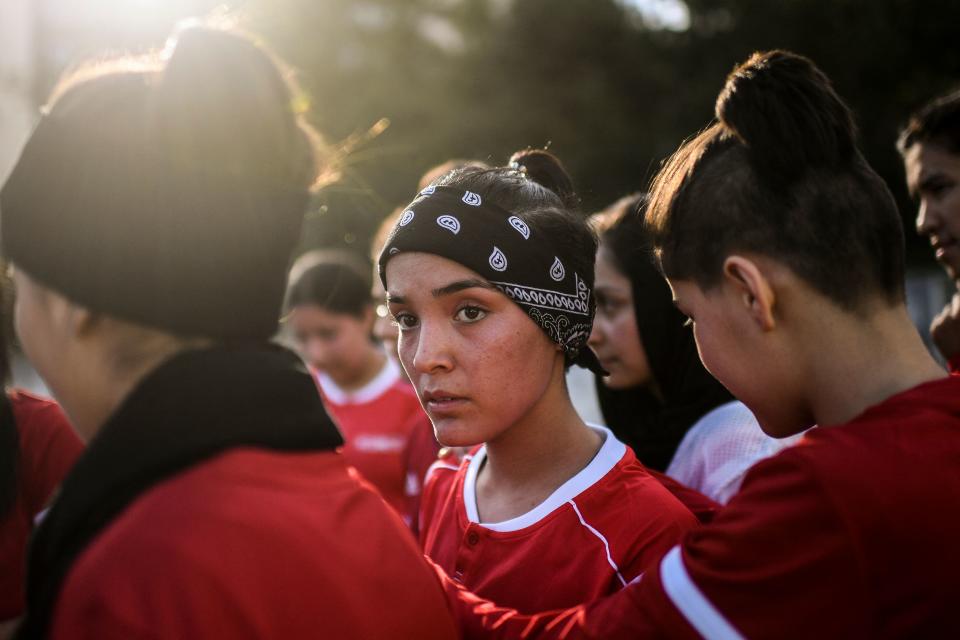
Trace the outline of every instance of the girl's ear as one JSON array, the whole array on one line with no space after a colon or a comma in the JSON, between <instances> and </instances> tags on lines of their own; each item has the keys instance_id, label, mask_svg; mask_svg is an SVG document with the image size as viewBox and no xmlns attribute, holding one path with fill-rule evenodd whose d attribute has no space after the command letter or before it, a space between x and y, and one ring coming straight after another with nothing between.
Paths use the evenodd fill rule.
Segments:
<instances>
[{"instance_id":1,"label":"girl's ear","mask_svg":"<svg viewBox=\"0 0 960 640\"><path fill-rule=\"evenodd\" d=\"M776 300L773 288L770 281L756 263L748 258L736 255L728 257L724 262L723 273L726 284L732 288L757 326L763 331L769 331L775 328L776 322L774 311Z\"/></svg>"},{"instance_id":2,"label":"girl's ear","mask_svg":"<svg viewBox=\"0 0 960 640\"><path fill-rule=\"evenodd\" d=\"M63 302L67 305L64 311L64 317L73 336L78 337L88 336L98 328L102 320L102 316L82 306L77 305L71 302L64 300Z\"/></svg>"}]
</instances>

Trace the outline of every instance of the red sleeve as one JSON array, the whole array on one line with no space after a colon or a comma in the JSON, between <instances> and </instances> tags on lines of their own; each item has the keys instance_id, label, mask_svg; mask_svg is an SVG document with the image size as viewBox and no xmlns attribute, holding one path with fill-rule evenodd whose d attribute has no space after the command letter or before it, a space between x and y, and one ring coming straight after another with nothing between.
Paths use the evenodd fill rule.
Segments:
<instances>
[{"instance_id":1,"label":"red sleeve","mask_svg":"<svg viewBox=\"0 0 960 640\"><path fill-rule=\"evenodd\" d=\"M960 352L948 360L948 372L955 374L960 374Z\"/></svg>"},{"instance_id":2,"label":"red sleeve","mask_svg":"<svg viewBox=\"0 0 960 640\"><path fill-rule=\"evenodd\" d=\"M722 505L703 494L658 471L647 468L646 471L657 480L675 497L695 515L702 525L712 521L721 508Z\"/></svg>"},{"instance_id":3,"label":"red sleeve","mask_svg":"<svg viewBox=\"0 0 960 640\"><path fill-rule=\"evenodd\" d=\"M419 518L421 498L427 473L430 467L437 459L437 455L440 447L434 435L433 428L427 416L421 412L413 418L414 424L409 431L410 435L406 450L405 475L405 495L408 505L407 513L411 514L411 527L416 536L419 529Z\"/></svg>"},{"instance_id":4,"label":"red sleeve","mask_svg":"<svg viewBox=\"0 0 960 640\"><path fill-rule=\"evenodd\" d=\"M864 594L868 593L843 522L814 477L788 456L781 455L758 464L748 475L741 492L719 514L713 523L690 532L682 545L672 550L643 576L613 596L573 609L526 616L481 600L444 577L444 587L464 630L464 638L536 638L579 639L737 637L807 638L812 637L857 637L866 628ZM843 606L836 606L838 594L843 594Z\"/></svg>"},{"instance_id":5,"label":"red sleeve","mask_svg":"<svg viewBox=\"0 0 960 640\"><path fill-rule=\"evenodd\" d=\"M72 467L85 447L59 406L54 402L18 390L10 392L9 396L20 438L20 452L22 467L23 492L25 503L31 514L39 513L46 505L51 495Z\"/></svg>"}]
</instances>

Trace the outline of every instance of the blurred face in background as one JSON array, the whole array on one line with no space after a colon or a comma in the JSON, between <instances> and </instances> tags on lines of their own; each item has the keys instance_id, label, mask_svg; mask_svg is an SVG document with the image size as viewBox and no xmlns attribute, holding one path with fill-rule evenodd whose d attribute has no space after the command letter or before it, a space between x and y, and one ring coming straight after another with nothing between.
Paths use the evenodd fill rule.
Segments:
<instances>
[{"instance_id":1,"label":"blurred face in background","mask_svg":"<svg viewBox=\"0 0 960 640\"><path fill-rule=\"evenodd\" d=\"M597 254L595 277L595 295L597 303L597 310L589 343L596 353L602 365L611 374L603 379L604 384L611 389L623 389L640 386L648 386L653 382L652 373L640 337L637 323L631 282L619 269L610 250L602 245Z\"/></svg>"},{"instance_id":2,"label":"blurred face in background","mask_svg":"<svg viewBox=\"0 0 960 640\"><path fill-rule=\"evenodd\" d=\"M378 274L376 272L372 281L371 294L375 312L375 317L373 323L373 335L381 344L386 355L399 364L398 344L399 330L390 313L386 301L386 295Z\"/></svg>"},{"instance_id":3,"label":"blurred face in background","mask_svg":"<svg viewBox=\"0 0 960 640\"><path fill-rule=\"evenodd\" d=\"M377 349L370 340L370 334L373 315L372 309L367 308L362 316L333 312L313 304L296 305L289 316L289 323L297 346L305 360L313 367L327 374L339 386L348 388L363 380L368 371L371 353Z\"/></svg>"},{"instance_id":4,"label":"blurred face in background","mask_svg":"<svg viewBox=\"0 0 960 640\"><path fill-rule=\"evenodd\" d=\"M911 193L919 202L917 229L920 234L928 237L934 249L936 258L953 280L960 280L960 154L952 153L941 146L927 142L914 144L904 155L908 187Z\"/></svg>"}]
</instances>

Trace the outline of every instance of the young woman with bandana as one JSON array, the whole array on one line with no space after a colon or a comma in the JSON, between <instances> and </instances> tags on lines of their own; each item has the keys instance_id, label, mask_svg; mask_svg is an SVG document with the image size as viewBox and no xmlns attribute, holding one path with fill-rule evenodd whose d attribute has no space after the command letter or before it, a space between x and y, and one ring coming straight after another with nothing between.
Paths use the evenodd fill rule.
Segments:
<instances>
[{"instance_id":1,"label":"young woman with bandana","mask_svg":"<svg viewBox=\"0 0 960 640\"><path fill-rule=\"evenodd\" d=\"M783 438L818 423L802 442L754 465L734 499L709 524L689 533L681 544L647 567L642 579L606 599L564 611L527 617L472 598L447 579L451 601L460 607L466 638L642 639L647 638L919 638L960 636L960 619L956 614L956 577L960 572L960 518L953 506L960 502L960 376L948 376L931 357L911 321L905 305L903 232L897 207L884 181L871 169L856 146L852 115L825 75L806 58L778 51L756 54L733 71L716 103L717 121L687 143L665 163L654 182L648 215L659 260L681 311L690 318L703 364L753 411L766 433Z\"/></svg>"},{"instance_id":2,"label":"young woman with bandana","mask_svg":"<svg viewBox=\"0 0 960 640\"><path fill-rule=\"evenodd\" d=\"M343 442L323 407L312 378L294 354L270 343L281 311L286 271L319 168L312 138L280 69L266 52L246 38L210 28L187 25L158 57L119 60L80 70L58 87L0 195L3 252L12 261L17 288L16 323L24 350L89 444L32 539L28 564L26 613L17 638L454 638L441 591L401 522L334 450Z\"/></svg>"},{"instance_id":3,"label":"young woman with bandana","mask_svg":"<svg viewBox=\"0 0 960 640\"><path fill-rule=\"evenodd\" d=\"M647 202L645 194L627 197L591 220L601 237L596 264L597 315L589 343L610 375L597 378L602 386L600 397L605 416L616 420L607 424L637 451L667 467L665 474L723 504L736 493L747 470L756 462L792 444L797 437L778 440L764 434L752 413L704 369L697 352L693 334L686 320L673 303L669 286L656 266L650 236L643 223ZM621 410L628 393L637 398L630 413Z\"/></svg>"},{"instance_id":4,"label":"young woman with bandana","mask_svg":"<svg viewBox=\"0 0 960 640\"><path fill-rule=\"evenodd\" d=\"M630 449L606 429L584 425L573 408L564 382L565 368L574 363L601 371L595 356L586 344L593 320L593 258L597 241L582 216L572 211L573 188L556 159L545 152L533 151L515 155L514 166L489 169L465 168L446 175L424 190L405 210L381 254L379 265L390 308L400 328L399 356L444 446L479 446L458 467L438 469L429 479L423 497L421 537L426 554L466 587L524 611L570 605L615 592L637 577L645 564L671 546L697 522L691 513L642 467Z\"/></svg>"}]
</instances>

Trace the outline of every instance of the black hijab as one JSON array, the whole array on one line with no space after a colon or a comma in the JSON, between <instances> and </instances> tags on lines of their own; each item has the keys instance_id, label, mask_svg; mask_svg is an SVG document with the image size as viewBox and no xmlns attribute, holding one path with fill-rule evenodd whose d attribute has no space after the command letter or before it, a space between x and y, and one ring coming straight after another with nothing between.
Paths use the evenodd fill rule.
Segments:
<instances>
[{"instance_id":1,"label":"black hijab","mask_svg":"<svg viewBox=\"0 0 960 640\"><path fill-rule=\"evenodd\" d=\"M600 406L607 424L618 437L633 448L638 458L646 467L665 471L685 434L694 423L713 408L732 400L731 394L705 370L699 358L692 330L684 325L685 319L672 302L670 289L655 263L650 239L643 225L646 197L636 195L608 214L601 229L601 243L613 256L618 270L630 279L639 336L660 395L659 399L651 390L642 387L620 390L607 389L599 376L596 380Z\"/></svg>"}]
</instances>

